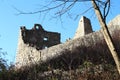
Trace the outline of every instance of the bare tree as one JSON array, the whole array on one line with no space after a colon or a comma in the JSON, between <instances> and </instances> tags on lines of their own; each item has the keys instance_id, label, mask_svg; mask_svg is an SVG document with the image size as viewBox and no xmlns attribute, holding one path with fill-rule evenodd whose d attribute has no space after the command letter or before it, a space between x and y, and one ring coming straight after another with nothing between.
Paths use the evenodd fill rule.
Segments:
<instances>
[{"instance_id":1,"label":"bare tree","mask_svg":"<svg viewBox=\"0 0 120 80\"><path fill-rule=\"evenodd\" d=\"M100 25L101 26L103 35L107 44L112 55L117 67L119 73L120 75L120 62L119 58L117 54L117 52L113 43L113 41L107 26L106 22L106 18L108 14L109 10L109 7L111 6L108 6L108 10L106 14L105 11L108 3L110 5L110 0L107 0L105 3L104 9L104 13L103 17L99 7L96 2L95 0L91 0L95 11L99 21Z\"/></svg>"},{"instance_id":2,"label":"bare tree","mask_svg":"<svg viewBox=\"0 0 120 80\"><path fill-rule=\"evenodd\" d=\"M60 1L64 2L60 4L53 7L43 6L46 7L42 10L41 10L34 12L28 12L28 13L20 11L21 10L15 9L17 10L21 13L18 14L33 14L40 13L56 9L57 8L63 7L60 9L61 10L55 13L59 16L60 16L64 14L70 10L76 3L77 2L83 2L87 1L92 2L93 7L91 7L84 11L86 12L90 10L92 8L94 8L94 10L98 18L100 25L101 26L103 35L107 44L112 55L117 67L119 73L120 75L120 61L118 56L117 53L116 49L113 43L113 41L107 26L106 21L107 16L110 10L110 0L103 0L105 1L99 0L54 0L56 1ZM71 2L72 3L66 6L67 2Z\"/></svg>"}]
</instances>

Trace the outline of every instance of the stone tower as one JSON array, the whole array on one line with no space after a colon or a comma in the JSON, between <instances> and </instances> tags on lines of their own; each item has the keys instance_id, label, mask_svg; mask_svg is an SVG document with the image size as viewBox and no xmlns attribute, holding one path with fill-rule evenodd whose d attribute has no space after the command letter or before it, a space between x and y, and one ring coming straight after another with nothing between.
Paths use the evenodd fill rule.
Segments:
<instances>
[{"instance_id":1,"label":"stone tower","mask_svg":"<svg viewBox=\"0 0 120 80\"><path fill-rule=\"evenodd\" d=\"M22 26L20 30L18 42L18 46L16 58L16 64L18 67L26 64L30 63L32 57L35 61L39 60L40 56L40 50L50 47L55 45L60 44L60 33L54 32L49 32L44 30L40 24L35 24L33 28L29 30L25 28L27 27L23 26Z\"/></svg>"},{"instance_id":2,"label":"stone tower","mask_svg":"<svg viewBox=\"0 0 120 80\"><path fill-rule=\"evenodd\" d=\"M78 26L78 27L75 34L74 39L78 38L85 35L93 32L90 20L84 16L80 19Z\"/></svg>"}]
</instances>

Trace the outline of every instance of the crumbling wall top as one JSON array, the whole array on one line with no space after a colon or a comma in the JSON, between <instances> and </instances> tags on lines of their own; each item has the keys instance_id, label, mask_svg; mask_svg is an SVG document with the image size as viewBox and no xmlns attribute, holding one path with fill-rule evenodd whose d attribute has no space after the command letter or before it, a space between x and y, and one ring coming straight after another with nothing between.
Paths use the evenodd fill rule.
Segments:
<instances>
[{"instance_id":1,"label":"crumbling wall top","mask_svg":"<svg viewBox=\"0 0 120 80\"><path fill-rule=\"evenodd\" d=\"M54 45L56 45L60 43L60 33L54 32L45 31L41 25L39 24L34 24L34 27L31 29L30 30L26 29L26 27L25 26L21 26L21 35L23 36L21 36L25 44L28 44L33 47L36 47L36 49L42 49L53 46Z\"/></svg>"},{"instance_id":2,"label":"crumbling wall top","mask_svg":"<svg viewBox=\"0 0 120 80\"><path fill-rule=\"evenodd\" d=\"M74 39L78 38L85 35L93 32L90 20L84 16L82 16L79 22L78 27L75 34Z\"/></svg>"}]
</instances>

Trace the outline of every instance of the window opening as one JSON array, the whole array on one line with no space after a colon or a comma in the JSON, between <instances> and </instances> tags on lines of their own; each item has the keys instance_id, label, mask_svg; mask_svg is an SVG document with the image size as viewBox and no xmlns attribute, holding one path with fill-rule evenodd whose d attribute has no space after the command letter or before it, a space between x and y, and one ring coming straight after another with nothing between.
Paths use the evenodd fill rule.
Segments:
<instances>
[{"instance_id":1,"label":"window opening","mask_svg":"<svg viewBox=\"0 0 120 80\"><path fill-rule=\"evenodd\" d=\"M46 37L43 38L44 41L48 41L48 38Z\"/></svg>"},{"instance_id":2,"label":"window opening","mask_svg":"<svg viewBox=\"0 0 120 80\"><path fill-rule=\"evenodd\" d=\"M36 29L39 29L39 26L36 26Z\"/></svg>"}]
</instances>

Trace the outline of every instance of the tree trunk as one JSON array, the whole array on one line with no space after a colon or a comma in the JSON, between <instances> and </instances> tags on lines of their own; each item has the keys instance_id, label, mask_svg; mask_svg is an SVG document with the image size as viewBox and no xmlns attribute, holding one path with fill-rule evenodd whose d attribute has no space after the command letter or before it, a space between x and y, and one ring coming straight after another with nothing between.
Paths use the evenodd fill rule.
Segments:
<instances>
[{"instance_id":1,"label":"tree trunk","mask_svg":"<svg viewBox=\"0 0 120 80\"><path fill-rule=\"evenodd\" d=\"M106 23L105 20L104 20L101 12L95 1L96 0L91 0L92 2L92 6L93 4L94 9L99 21L100 25L101 26L103 35L105 40L112 55L117 67L117 68L120 75L120 62L119 58L117 54L117 52L113 43L113 41L109 31Z\"/></svg>"}]
</instances>

